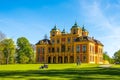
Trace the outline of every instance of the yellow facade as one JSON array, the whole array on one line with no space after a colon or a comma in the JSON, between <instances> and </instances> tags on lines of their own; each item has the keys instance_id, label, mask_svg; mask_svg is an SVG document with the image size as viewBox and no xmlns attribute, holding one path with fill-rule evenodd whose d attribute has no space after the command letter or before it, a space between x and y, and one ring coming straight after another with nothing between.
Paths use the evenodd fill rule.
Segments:
<instances>
[{"instance_id":1,"label":"yellow facade","mask_svg":"<svg viewBox=\"0 0 120 80\"><path fill-rule=\"evenodd\" d=\"M103 62L103 44L99 41L93 38L94 37L88 37L89 33L84 27L84 25L82 28L77 25L77 23L75 23L72 27L70 33L67 33L64 28L62 32L55 26L50 32L50 40L46 39L46 38L42 40L39 41L36 45L36 62L41 63L75 63L79 61L83 63L89 63L98 64L102 64Z\"/></svg>"}]
</instances>

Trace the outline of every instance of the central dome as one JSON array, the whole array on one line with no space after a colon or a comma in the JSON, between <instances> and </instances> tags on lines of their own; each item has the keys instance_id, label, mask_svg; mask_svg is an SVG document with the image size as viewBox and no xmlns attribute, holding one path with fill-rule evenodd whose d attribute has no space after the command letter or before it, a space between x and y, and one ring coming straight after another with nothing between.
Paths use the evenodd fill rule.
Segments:
<instances>
[{"instance_id":1,"label":"central dome","mask_svg":"<svg viewBox=\"0 0 120 80\"><path fill-rule=\"evenodd\" d=\"M80 28L80 26L76 23L78 22L75 22L71 29L74 28Z\"/></svg>"}]
</instances>

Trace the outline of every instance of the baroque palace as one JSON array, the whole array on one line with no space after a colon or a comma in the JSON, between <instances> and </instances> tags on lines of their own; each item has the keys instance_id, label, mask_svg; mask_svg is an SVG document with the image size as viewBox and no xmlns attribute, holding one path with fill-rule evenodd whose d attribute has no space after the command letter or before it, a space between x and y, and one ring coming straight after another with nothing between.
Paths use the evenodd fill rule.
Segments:
<instances>
[{"instance_id":1,"label":"baroque palace","mask_svg":"<svg viewBox=\"0 0 120 80\"><path fill-rule=\"evenodd\" d=\"M41 40L37 43L36 44L36 62L41 63L77 63L75 62L79 61L83 63L84 63L102 64L103 62L103 44L99 41L93 38L94 37L88 37L89 33L84 27L83 25L82 29L75 21L75 23L71 28L70 33L67 33L64 28L62 32L56 27L56 24L54 27L50 32L50 40L46 38L42 40Z\"/></svg>"}]
</instances>

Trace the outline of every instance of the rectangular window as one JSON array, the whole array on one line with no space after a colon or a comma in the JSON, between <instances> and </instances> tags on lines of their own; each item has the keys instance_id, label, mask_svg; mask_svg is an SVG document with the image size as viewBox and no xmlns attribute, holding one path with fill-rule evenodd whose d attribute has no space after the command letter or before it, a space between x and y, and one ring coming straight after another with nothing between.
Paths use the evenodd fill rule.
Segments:
<instances>
[{"instance_id":1,"label":"rectangular window","mask_svg":"<svg viewBox=\"0 0 120 80\"><path fill-rule=\"evenodd\" d=\"M54 53L54 48L52 48L52 52Z\"/></svg>"},{"instance_id":2,"label":"rectangular window","mask_svg":"<svg viewBox=\"0 0 120 80\"><path fill-rule=\"evenodd\" d=\"M40 54L40 48L38 48L38 54Z\"/></svg>"},{"instance_id":3,"label":"rectangular window","mask_svg":"<svg viewBox=\"0 0 120 80\"><path fill-rule=\"evenodd\" d=\"M94 51L94 46L90 45L90 52L93 53Z\"/></svg>"},{"instance_id":4,"label":"rectangular window","mask_svg":"<svg viewBox=\"0 0 120 80\"><path fill-rule=\"evenodd\" d=\"M44 55L44 48L42 48L42 52Z\"/></svg>"},{"instance_id":5,"label":"rectangular window","mask_svg":"<svg viewBox=\"0 0 120 80\"><path fill-rule=\"evenodd\" d=\"M86 46L87 45L82 45L82 52L85 53L87 49Z\"/></svg>"},{"instance_id":6,"label":"rectangular window","mask_svg":"<svg viewBox=\"0 0 120 80\"><path fill-rule=\"evenodd\" d=\"M70 38L68 38L68 43L70 43Z\"/></svg>"},{"instance_id":7,"label":"rectangular window","mask_svg":"<svg viewBox=\"0 0 120 80\"><path fill-rule=\"evenodd\" d=\"M65 38L62 38L61 41L64 42L65 42Z\"/></svg>"},{"instance_id":8,"label":"rectangular window","mask_svg":"<svg viewBox=\"0 0 120 80\"><path fill-rule=\"evenodd\" d=\"M52 44L54 44L54 42L56 41L52 40Z\"/></svg>"},{"instance_id":9,"label":"rectangular window","mask_svg":"<svg viewBox=\"0 0 120 80\"><path fill-rule=\"evenodd\" d=\"M80 45L77 45L76 48L76 52L79 53L80 53Z\"/></svg>"},{"instance_id":10,"label":"rectangular window","mask_svg":"<svg viewBox=\"0 0 120 80\"><path fill-rule=\"evenodd\" d=\"M57 44L59 44L59 39L57 39Z\"/></svg>"},{"instance_id":11,"label":"rectangular window","mask_svg":"<svg viewBox=\"0 0 120 80\"><path fill-rule=\"evenodd\" d=\"M65 52L65 45L61 45L61 52Z\"/></svg>"}]
</instances>

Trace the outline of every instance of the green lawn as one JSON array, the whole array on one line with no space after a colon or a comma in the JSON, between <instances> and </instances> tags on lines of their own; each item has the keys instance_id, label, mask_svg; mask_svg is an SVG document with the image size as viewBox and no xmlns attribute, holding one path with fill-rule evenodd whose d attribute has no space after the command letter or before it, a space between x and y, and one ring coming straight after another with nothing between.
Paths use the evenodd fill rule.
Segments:
<instances>
[{"instance_id":1,"label":"green lawn","mask_svg":"<svg viewBox=\"0 0 120 80\"><path fill-rule=\"evenodd\" d=\"M120 65L112 65L112 67L110 68L100 68L99 65L91 64L82 64L79 66L78 66L75 64L49 64L49 68L47 69L39 69L39 66L43 64L16 64L14 65L0 65L0 80L89 80L87 79L96 80L120 80Z\"/></svg>"}]
</instances>

